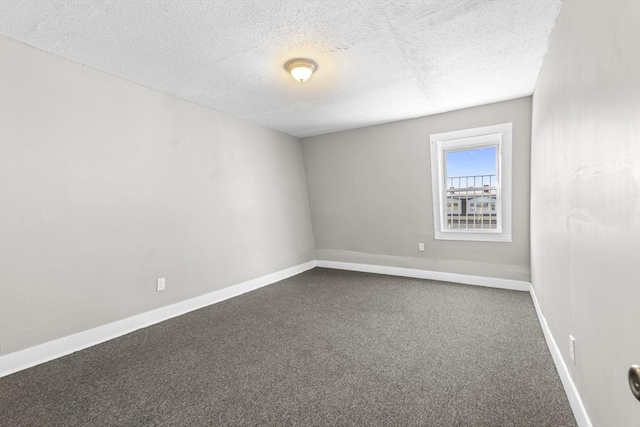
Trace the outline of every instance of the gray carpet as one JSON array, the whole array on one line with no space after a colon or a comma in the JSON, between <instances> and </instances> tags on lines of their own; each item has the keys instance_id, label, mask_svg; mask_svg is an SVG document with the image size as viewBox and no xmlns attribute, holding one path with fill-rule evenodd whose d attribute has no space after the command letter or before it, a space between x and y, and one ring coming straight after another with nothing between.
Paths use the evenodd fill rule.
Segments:
<instances>
[{"instance_id":1,"label":"gray carpet","mask_svg":"<svg viewBox=\"0 0 640 427\"><path fill-rule=\"evenodd\" d=\"M0 379L0 424L8 426L64 425L68 426L237 425L496 426L572 426L576 424L551 359L529 293L317 268L287 280L147 328L91 348Z\"/></svg>"}]
</instances>

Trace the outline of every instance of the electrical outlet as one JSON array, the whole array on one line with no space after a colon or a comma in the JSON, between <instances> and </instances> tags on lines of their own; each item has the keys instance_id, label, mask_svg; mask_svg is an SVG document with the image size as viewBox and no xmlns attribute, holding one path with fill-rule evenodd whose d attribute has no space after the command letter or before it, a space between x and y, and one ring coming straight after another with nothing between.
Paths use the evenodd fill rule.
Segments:
<instances>
[{"instance_id":1,"label":"electrical outlet","mask_svg":"<svg viewBox=\"0 0 640 427\"><path fill-rule=\"evenodd\" d=\"M418 250L422 252L424 252L425 249L424 244L425 243L419 243L418 246Z\"/></svg>"},{"instance_id":2,"label":"electrical outlet","mask_svg":"<svg viewBox=\"0 0 640 427\"><path fill-rule=\"evenodd\" d=\"M157 290L158 292L163 291L165 290L166 280L165 278L161 278L157 279Z\"/></svg>"},{"instance_id":3,"label":"electrical outlet","mask_svg":"<svg viewBox=\"0 0 640 427\"><path fill-rule=\"evenodd\" d=\"M569 342L570 348L570 357L574 364L576 363L576 352L575 339L573 336L569 335L570 344Z\"/></svg>"}]
</instances>

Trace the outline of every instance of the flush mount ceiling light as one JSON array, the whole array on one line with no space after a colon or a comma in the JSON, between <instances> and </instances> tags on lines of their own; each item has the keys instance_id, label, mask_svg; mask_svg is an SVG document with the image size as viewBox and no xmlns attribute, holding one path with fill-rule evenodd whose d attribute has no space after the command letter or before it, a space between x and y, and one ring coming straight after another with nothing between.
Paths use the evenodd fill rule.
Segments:
<instances>
[{"instance_id":1,"label":"flush mount ceiling light","mask_svg":"<svg viewBox=\"0 0 640 427\"><path fill-rule=\"evenodd\" d=\"M300 82L303 82L309 79L313 72L318 68L317 64L313 61L309 59L301 58L295 58L288 61L284 64L284 68L291 74L294 79Z\"/></svg>"}]
</instances>

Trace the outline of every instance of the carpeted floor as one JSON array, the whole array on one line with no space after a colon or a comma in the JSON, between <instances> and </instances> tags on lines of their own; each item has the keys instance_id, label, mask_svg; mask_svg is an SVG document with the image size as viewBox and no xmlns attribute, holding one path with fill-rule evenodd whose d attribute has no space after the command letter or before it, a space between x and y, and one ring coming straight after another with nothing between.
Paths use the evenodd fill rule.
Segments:
<instances>
[{"instance_id":1,"label":"carpeted floor","mask_svg":"<svg viewBox=\"0 0 640 427\"><path fill-rule=\"evenodd\" d=\"M575 422L551 358L528 293L405 278L316 268L287 280L165 322L45 364L0 379L0 424L8 426L74 426L237 425L492 426L574 426Z\"/></svg>"}]
</instances>

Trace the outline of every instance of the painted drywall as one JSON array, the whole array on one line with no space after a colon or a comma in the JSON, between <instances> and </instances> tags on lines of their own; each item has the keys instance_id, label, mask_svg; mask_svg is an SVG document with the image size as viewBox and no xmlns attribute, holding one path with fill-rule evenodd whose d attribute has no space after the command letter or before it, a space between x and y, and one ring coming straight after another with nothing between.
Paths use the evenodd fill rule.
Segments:
<instances>
[{"instance_id":1,"label":"painted drywall","mask_svg":"<svg viewBox=\"0 0 640 427\"><path fill-rule=\"evenodd\" d=\"M0 347L5 354L174 303L312 260L314 249L300 143L299 139L119 79L5 38L0 38L0 199ZM167 290L156 293L155 280L166 276Z\"/></svg>"},{"instance_id":2,"label":"painted drywall","mask_svg":"<svg viewBox=\"0 0 640 427\"><path fill-rule=\"evenodd\" d=\"M316 259L410 268L470 275L529 281L529 179L531 120L531 96L508 101L410 120L318 136L303 139L303 152L316 249ZM513 242L509 243L434 240L429 138L430 134L498 124L513 122ZM418 242L425 242L425 252L418 252Z\"/></svg>"},{"instance_id":3,"label":"painted drywall","mask_svg":"<svg viewBox=\"0 0 640 427\"><path fill-rule=\"evenodd\" d=\"M531 253L532 281L542 310L594 426L640 426L640 403L631 395L626 376L631 363L640 365L640 6L636 1L580 2L566 1L563 6L533 97L531 217ZM576 363L571 362L569 353L569 334L576 338Z\"/></svg>"}]
</instances>

